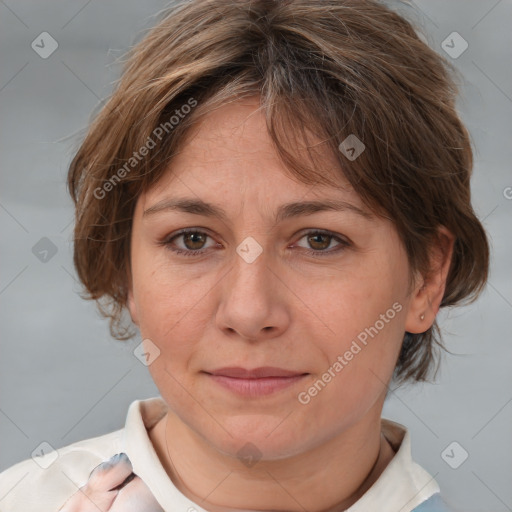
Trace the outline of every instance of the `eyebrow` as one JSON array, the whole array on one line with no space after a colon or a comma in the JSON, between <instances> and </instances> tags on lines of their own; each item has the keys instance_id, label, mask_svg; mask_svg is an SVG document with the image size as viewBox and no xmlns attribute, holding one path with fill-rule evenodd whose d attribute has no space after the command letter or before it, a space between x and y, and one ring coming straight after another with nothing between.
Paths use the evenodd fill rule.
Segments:
<instances>
[{"instance_id":1,"label":"eyebrow","mask_svg":"<svg viewBox=\"0 0 512 512\"><path fill-rule=\"evenodd\" d=\"M277 210L275 217L276 223L290 218L309 215L323 211L351 211L369 220L374 217L371 213L345 201L339 200L326 199L321 201L292 202L281 205ZM219 206L194 198L174 198L172 199L165 199L146 209L143 213L143 217L166 211L176 211L209 217L215 217L226 223L229 222L228 216L224 209Z\"/></svg>"}]
</instances>

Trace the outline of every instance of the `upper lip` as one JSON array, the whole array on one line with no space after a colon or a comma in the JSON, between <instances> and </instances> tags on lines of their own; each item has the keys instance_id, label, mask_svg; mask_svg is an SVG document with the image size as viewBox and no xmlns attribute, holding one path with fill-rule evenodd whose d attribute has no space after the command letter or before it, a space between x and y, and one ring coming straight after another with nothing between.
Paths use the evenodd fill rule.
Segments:
<instances>
[{"instance_id":1,"label":"upper lip","mask_svg":"<svg viewBox=\"0 0 512 512\"><path fill-rule=\"evenodd\" d=\"M274 367L260 367L252 369L247 369L239 367L226 367L206 372L212 375L224 376L228 377L237 378L253 379L269 377L289 377L306 374L304 372L290 370Z\"/></svg>"}]
</instances>

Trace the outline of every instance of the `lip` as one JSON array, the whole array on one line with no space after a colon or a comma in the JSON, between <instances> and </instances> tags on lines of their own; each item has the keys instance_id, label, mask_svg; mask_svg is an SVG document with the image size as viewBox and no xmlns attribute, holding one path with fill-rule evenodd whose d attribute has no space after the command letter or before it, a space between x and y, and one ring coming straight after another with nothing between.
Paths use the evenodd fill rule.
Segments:
<instances>
[{"instance_id":1,"label":"lip","mask_svg":"<svg viewBox=\"0 0 512 512\"><path fill-rule=\"evenodd\" d=\"M268 395L284 389L300 381L308 374L306 373L274 367L262 367L251 369L247 369L239 367L226 367L210 371L205 373L215 382L233 392L246 397L254 397Z\"/></svg>"},{"instance_id":2,"label":"lip","mask_svg":"<svg viewBox=\"0 0 512 512\"><path fill-rule=\"evenodd\" d=\"M212 375L244 379L256 379L274 377L291 377L299 375L304 375L305 372L296 371L275 367L260 367L249 370L241 367L225 367L207 372Z\"/></svg>"}]
</instances>

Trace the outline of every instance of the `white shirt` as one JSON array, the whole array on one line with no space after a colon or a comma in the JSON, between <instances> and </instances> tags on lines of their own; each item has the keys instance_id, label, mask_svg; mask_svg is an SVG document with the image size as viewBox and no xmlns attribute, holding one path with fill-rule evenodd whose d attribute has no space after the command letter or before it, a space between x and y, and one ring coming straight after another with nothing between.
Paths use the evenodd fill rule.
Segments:
<instances>
[{"instance_id":1,"label":"white shirt","mask_svg":"<svg viewBox=\"0 0 512 512\"><path fill-rule=\"evenodd\" d=\"M130 500L137 512L155 511L208 512L198 504L190 500L177 489L165 471L150 440L148 432L167 412L167 405L160 396L150 399L134 401L129 408L124 428L101 436L77 442L41 456L18 463L0 474L0 512L57 512L78 489L87 484L91 473L97 466L119 453L125 453L148 495L147 501ZM411 459L410 434L405 427L382 417L381 430L395 450L395 455L378 479L359 500L350 507L346 512L410 512L414 510L442 512L446 510L439 495L439 486L432 476ZM61 509L74 512L75 507ZM129 483L118 495L130 488ZM128 512L128 507L124 506L122 512Z\"/></svg>"}]
</instances>

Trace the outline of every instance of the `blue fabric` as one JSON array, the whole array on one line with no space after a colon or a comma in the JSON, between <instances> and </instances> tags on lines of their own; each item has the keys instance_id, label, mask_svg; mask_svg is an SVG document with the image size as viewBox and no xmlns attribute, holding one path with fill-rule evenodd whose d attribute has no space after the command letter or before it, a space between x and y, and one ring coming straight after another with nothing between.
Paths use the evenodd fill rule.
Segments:
<instances>
[{"instance_id":1,"label":"blue fabric","mask_svg":"<svg viewBox=\"0 0 512 512\"><path fill-rule=\"evenodd\" d=\"M434 493L430 498L423 502L411 512L452 512L447 506L441 497L440 493Z\"/></svg>"}]
</instances>

